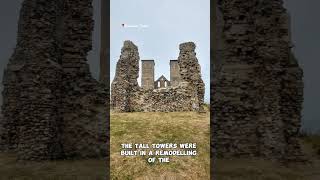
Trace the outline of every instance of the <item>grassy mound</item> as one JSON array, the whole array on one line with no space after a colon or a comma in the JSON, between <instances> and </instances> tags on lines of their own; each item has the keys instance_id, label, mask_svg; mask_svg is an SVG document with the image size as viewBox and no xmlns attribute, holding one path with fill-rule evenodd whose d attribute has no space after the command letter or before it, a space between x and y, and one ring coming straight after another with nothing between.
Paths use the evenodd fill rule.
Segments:
<instances>
[{"instance_id":1,"label":"grassy mound","mask_svg":"<svg viewBox=\"0 0 320 180\"><path fill-rule=\"evenodd\" d=\"M210 180L209 128L209 113L200 114L191 112L185 113L175 112L173 113L111 113L111 179L116 180L151 180L155 179L194 180ZM217 180L320 180L320 136L304 134L301 138L301 144L306 155L311 162L307 164L282 164L265 160L251 159L235 159L231 160L217 159L214 172ZM91 179L98 180L105 180L106 175L106 164L105 160L88 160L32 162L17 162L15 156L11 154L0 153L0 180L6 180L10 179L19 180L50 180L54 179L65 180L87 180ZM121 144L124 143L188 143L197 143L198 156L189 157L191 156L170 157L170 163L150 163L146 162L147 156L129 157L120 156Z\"/></svg>"},{"instance_id":2,"label":"grassy mound","mask_svg":"<svg viewBox=\"0 0 320 180\"><path fill-rule=\"evenodd\" d=\"M174 112L170 113L111 113L111 179L115 180L136 179L164 179L205 180L209 179L210 173L210 139L209 113L181 112ZM197 156L172 156L169 163L147 163L147 156L126 157L120 156L121 146L122 143L143 143L147 144L158 143L197 143Z\"/></svg>"}]
</instances>

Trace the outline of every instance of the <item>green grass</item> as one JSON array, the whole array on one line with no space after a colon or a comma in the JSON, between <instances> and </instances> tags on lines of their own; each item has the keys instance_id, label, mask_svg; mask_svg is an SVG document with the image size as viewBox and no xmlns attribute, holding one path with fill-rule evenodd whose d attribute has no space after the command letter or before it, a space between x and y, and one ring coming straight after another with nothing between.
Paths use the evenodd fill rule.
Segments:
<instances>
[{"instance_id":1,"label":"green grass","mask_svg":"<svg viewBox=\"0 0 320 180\"><path fill-rule=\"evenodd\" d=\"M320 180L320 164L318 159L314 159L312 163L304 164L291 164L289 165L281 164L277 162L273 162L265 160L251 159L235 159L231 160L219 159L216 162L215 175L218 180Z\"/></svg>"},{"instance_id":2,"label":"green grass","mask_svg":"<svg viewBox=\"0 0 320 180\"><path fill-rule=\"evenodd\" d=\"M312 155L320 157L320 135L316 134L311 134L307 135L304 135L302 138L304 145L305 143L306 148L308 148L309 155Z\"/></svg>"},{"instance_id":3,"label":"green grass","mask_svg":"<svg viewBox=\"0 0 320 180\"><path fill-rule=\"evenodd\" d=\"M306 135L301 138L301 143L303 151L306 157L310 162L305 163L301 163L283 164L282 163L256 159L232 159L234 160L218 159L216 162L216 166L215 173L217 180L320 180L320 156L319 152L320 148L320 135Z\"/></svg>"},{"instance_id":4,"label":"green grass","mask_svg":"<svg viewBox=\"0 0 320 180\"><path fill-rule=\"evenodd\" d=\"M111 176L113 180L164 180L168 179L181 180L208 180L210 172L209 145L209 113L201 114L191 112L185 113L111 113ZM214 172L218 180L320 180L320 135L305 135L300 138L303 150L307 157L312 162L305 164L293 164L287 165L266 160L252 159L234 159L230 160L222 159L217 159ZM81 160L73 161L17 162L14 154L2 154L0 156L0 180L40 180L105 180L106 174L106 164L105 160ZM194 157L171 157L169 164L152 163L148 163L145 157L126 157L120 156L120 143L171 143L178 143L193 142L197 143L198 156Z\"/></svg>"},{"instance_id":5,"label":"green grass","mask_svg":"<svg viewBox=\"0 0 320 180\"><path fill-rule=\"evenodd\" d=\"M210 176L210 163L209 120L209 113L182 112L162 113L111 113L111 179L116 180L163 179L207 180ZM144 143L148 144L157 143L197 143L198 156L178 157L172 156L169 163L148 163L147 160L148 156L126 157L120 156L121 144L124 143Z\"/></svg>"},{"instance_id":6,"label":"green grass","mask_svg":"<svg viewBox=\"0 0 320 180\"><path fill-rule=\"evenodd\" d=\"M305 176L304 172L301 172L302 169L285 167L284 165L276 162L272 162L264 160L253 159L251 160L247 159L243 159L223 160L220 159L215 162L217 163L216 168L215 174L218 180L305 180L304 177Z\"/></svg>"},{"instance_id":7,"label":"green grass","mask_svg":"<svg viewBox=\"0 0 320 180\"><path fill-rule=\"evenodd\" d=\"M40 162L17 162L15 155L2 153L0 156L0 180L92 180L90 179L99 180L105 180L107 173L106 169L105 160L82 160L70 161L72 160L64 161L50 161Z\"/></svg>"},{"instance_id":8,"label":"green grass","mask_svg":"<svg viewBox=\"0 0 320 180\"><path fill-rule=\"evenodd\" d=\"M165 179L209 179L210 166L209 165L209 113L200 114L191 112L186 113L111 113L111 173L112 179L126 180L135 179L152 179L156 178ZM15 154L8 154L0 153L0 180L80 180L104 180L107 175L105 160L46 161L44 162L17 162ZM180 143L187 143L185 142L197 143L198 156L194 157L171 157L169 164L148 163L145 157L123 157L119 155L120 147L120 143L167 143L165 142Z\"/></svg>"}]
</instances>

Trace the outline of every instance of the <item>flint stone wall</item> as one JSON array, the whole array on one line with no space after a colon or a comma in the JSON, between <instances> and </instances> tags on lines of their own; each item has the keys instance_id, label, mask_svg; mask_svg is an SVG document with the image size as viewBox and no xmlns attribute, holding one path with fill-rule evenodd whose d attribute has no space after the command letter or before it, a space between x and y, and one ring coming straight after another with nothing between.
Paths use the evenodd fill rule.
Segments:
<instances>
[{"instance_id":1,"label":"flint stone wall","mask_svg":"<svg viewBox=\"0 0 320 180\"><path fill-rule=\"evenodd\" d=\"M226 1L218 1L218 8L221 14L220 21L224 24L219 28L223 38L215 51L222 50L219 62L219 67L215 69L212 94L213 123L213 148L216 156L228 158L235 157L261 157L270 159L299 161L304 159L298 140L301 118L301 112L303 97L303 90L302 71L298 64L292 61L291 56L289 29L287 15L281 0L228 0Z\"/></svg>"},{"instance_id":2,"label":"flint stone wall","mask_svg":"<svg viewBox=\"0 0 320 180\"><path fill-rule=\"evenodd\" d=\"M116 74L111 86L111 108L119 112L132 112L136 111L153 112L193 111L198 111L202 110L204 94L204 84L201 78L201 72L199 63L195 55L195 44L191 42L180 44L180 54L178 60L180 68L180 73L182 80L179 85L166 88L162 88L150 90L139 87L137 80L139 73L139 54L137 46L130 41L125 41L119 61L117 63Z\"/></svg>"},{"instance_id":3,"label":"flint stone wall","mask_svg":"<svg viewBox=\"0 0 320 180\"><path fill-rule=\"evenodd\" d=\"M2 109L3 117L1 121L2 127L0 134L0 149L4 151L16 152L20 160L42 160L66 158L79 158L102 157L106 156L107 148L107 127L105 105L107 93L104 87L91 77L86 58L88 52L91 48L91 34L93 27L92 0L25 0L22 5L19 22L17 45L4 74L3 83L4 87L3 94L3 104Z\"/></svg>"}]
</instances>

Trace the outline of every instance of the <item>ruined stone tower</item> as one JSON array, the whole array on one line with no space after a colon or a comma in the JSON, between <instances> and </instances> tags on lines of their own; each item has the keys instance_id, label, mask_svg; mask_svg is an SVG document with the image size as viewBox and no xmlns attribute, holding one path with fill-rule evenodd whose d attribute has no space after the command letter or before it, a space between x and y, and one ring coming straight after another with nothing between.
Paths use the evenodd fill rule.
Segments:
<instances>
[{"instance_id":1,"label":"ruined stone tower","mask_svg":"<svg viewBox=\"0 0 320 180\"><path fill-rule=\"evenodd\" d=\"M110 81L109 80L108 63L109 60L108 57L109 57L108 50L109 46L108 35L108 29L109 29L108 25L110 24L110 20L108 12L108 6L109 1L105 0L101 0L100 2L102 3L100 4L101 8L100 10L101 16L101 26L100 33L101 37L100 48L100 65L99 80L100 82L105 84Z\"/></svg>"},{"instance_id":2,"label":"ruined stone tower","mask_svg":"<svg viewBox=\"0 0 320 180\"><path fill-rule=\"evenodd\" d=\"M116 111L123 112L128 112L135 111L137 94L135 94L139 92L140 88L138 84L137 78L139 77L139 62L140 58L139 55L138 48L133 42L129 41L125 41L121 50L121 55L116 67L116 72L115 77L111 85L111 108Z\"/></svg>"},{"instance_id":3,"label":"ruined stone tower","mask_svg":"<svg viewBox=\"0 0 320 180\"><path fill-rule=\"evenodd\" d=\"M141 66L142 72L141 83L141 87L146 90L161 88L167 88L170 86L178 86L180 82L180 70L179 65L177 60L170 60L170 81L162 75L162 76L155 81L154 79L155 77L155 67L154 69L155 64L154 60L141 60L142 64L142 68Z\"/></svg>"},{"instance_id":4,"label":"ruined stone tower","mask_svg":"<svg viewBox=\"0 0 320 180\"><path fill-rule=\"evenodd\" d=\"M171 86L178 86L180 81L180 70L179 65L177 60L170 60L170 80Z\"/></svg>"},{"instance_id":5,"label":"ruined stone tower","mask_svg":"<svg viewBox=\"0 0 320 180\"><path fill-rule=\"evenodd\" d=\"M213 61L217 61L212 82L212 132L213 148L216 156L228 158L237 157L256 157L281 160L289 160L298 161L304 158L298 140L299 131L301 124L301 113L303 98L303 90L302 71L298 63L291 60L291 45L288 15L283 7L283 0L227 0L218 2L216 18L219 22L215 23L215 32L221 35L217 45L215 46L214 53L221 52L219 56L215 56Z\"/></svg>"},{"instance_id":6,"label":"ruined stone tower","mask_svg":"<svg viewBox=\"0 0 320 180\"><path fill-rule=\"evenodd\" d=\"M91 35L93 28L92 0L67 1L63 0L25 0L22 4L18 26L17 44L4 73L3 82L3 104L2 108L3 118L0 123L3 129L0 133L0 150L17 153L19 159L26 160L48 160L64 158L82 158L105 157L107 153L107 124L105 103L108 95L103 85L98 83L91 75L86 57L92 46Z\"/></svg>"},{"instance_id":7,"label":"ruined stone tower","mask_svg":"<svg viewBox=\"0 0 320 180\"><path fill-rule=\"evenodd\" d=\"M175 68L172 72L173 76L176 81L178 80L176 77L183 75L183 83L176 83L176 86L171 86L169 81L163 76L162 76L154 82L154 61L142 61L142 88L138 85L137 80L139 73L139 56L138 47L130 41L125 41L122 49L120 58L117 64L115 77L111 86L111 108L116 111L121 112L131 112L135 111L154 112L162 111L162 112L185 111L199 111L203 105L204 91L204 84L201 77L200 65L195 55L195 44L191 42L183 43L179 46L180 50L178 61L173 63L171 67ZM153 84L151 88L149 82ZM181 67L183 68L177 68L177 66Z\"/></svg>"},{"instance_id":8,"label":"ruined stone tower","mask_svg":"<svg viewBox=\"0 0 320 180\"><path fill-rule=\"evenodd\" d=\"M154 89L154 78L155 80L154 73L154 67L155 65L154 60L141 60L142 64L142 72L141 83L141 87L144 89Z\"/></svg>"}]
</instances>

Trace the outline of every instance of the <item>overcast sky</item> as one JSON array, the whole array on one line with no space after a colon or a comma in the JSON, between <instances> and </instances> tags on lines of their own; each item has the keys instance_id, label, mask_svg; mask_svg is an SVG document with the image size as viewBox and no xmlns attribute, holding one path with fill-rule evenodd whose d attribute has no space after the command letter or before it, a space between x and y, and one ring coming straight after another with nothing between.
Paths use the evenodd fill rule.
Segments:
<instances>
[{"instance_id":1,"label":"overcast sky","mask_svg":"<svg viewBox=\"0 0 320 180\"><path fill-rule=\"evenodd\" d=\"M315 130L320 131L320 85L319 81L320 75L320 34L320 22L319 24L320 12L319 10L320 6L320 0L286 0L285 5L290 13L291 14L292 38L295 45L294 52L298 60L304 71L304 79L305 85L304 94L305 102L304 100L303 119L303 125L305 129Z\"/></svg>"},{"instance_id":2,"label":"overcast sky","mask_svg":"<svg viewBox=\"0 0 320 180\"><path fill-rule=\"evenodd\" d=\"M208 56L207 51L209 38L207 33L209 29L207 22L207 16L209 5L209 0L163 0L152 3L156 0L129 0L127 6L124 6L124 0L110 0L113 4L111 23L113 23L111 29L112 36L111 65L119 59L120 49L122 45L122 41L128 38L135 42L139 47L140 57L143 59L155 59L156 63L156 78L162 73L169 78L169 60L178 58L178 44L185 41L194 41L198 44L197 55L202 67L202 71L205 81L208 81ZM319 130L320 124L320 86L319 82L320 72L320 62L319 58L320 50L320 24L318 23L320 16L319 8L320 4L320 0L286 0L286 6L292 17L292 36L295 47L294 52L299 62L304 70L305 92L305 99L303 113L303 123L304 129ZM17 23L20 7L22 0L5 0L0 2L0 20L1 24L0 45L0 78L2 80L3 70L9 59L15 46L16 40ZM99 27L100 23L99 14L99 0L94 0L96 26L95 27L93 48L88 57L92 73L96 78L98 74L99 56L99 35L100 31ZM121 28L121 23L134 24L142 24L149 25L149 28L137 30L138 29L126 29ZM111 71L112 78L115 71ZM204 37L208 37L207 41Z\"/></svg>"},{"instance_id":3,"label":"overcast sky","mask_svg":"<svg viewBox=\"0 0 320 180\"><path fill-rule=\"evenodd\" d=\"M112 81L115 74L116 63L119 58L124 40L131 40L138 46L139 50L140 59L155 59L155 80L163 75L170 80L170 68L169 64L170 60L178 59L179 53L179 43L193 41L197 46L196 51L199 62L201 66L202 77L206 85L205 101L209 103L210 87L210 0L122 0L111 0L111 60L110 75ZM125 27L121 26L125 23Z\"/></svg>"}]
</instances>

